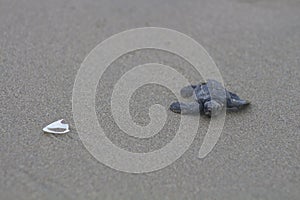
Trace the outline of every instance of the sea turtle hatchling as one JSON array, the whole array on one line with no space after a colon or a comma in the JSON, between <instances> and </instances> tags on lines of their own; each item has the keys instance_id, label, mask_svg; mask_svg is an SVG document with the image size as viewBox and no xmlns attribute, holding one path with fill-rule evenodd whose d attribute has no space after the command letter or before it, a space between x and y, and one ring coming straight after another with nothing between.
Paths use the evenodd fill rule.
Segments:
<instances>
[{"instance_id":1,"label":"sea turtle hatchling","mask_svg":"<svg viewBox=\"0 0 300 200\"><path fill-rule=\"evenodd\" d=\"M237 95L227 90L223 87L221 83L215 80L211 80L209 79L206 83L202 83L197 85L192 85L182 88L180 92L182 97L187 98L193 95L196 102L185 103L179 102L175 102L170 105L170 110L176 113L187 114L199 113L204 114L210 117L219 115L223 111L225 107L228 109L235 109L239 110L250 104L250 101L244 100Z\"/></svg>"}]
</instances>

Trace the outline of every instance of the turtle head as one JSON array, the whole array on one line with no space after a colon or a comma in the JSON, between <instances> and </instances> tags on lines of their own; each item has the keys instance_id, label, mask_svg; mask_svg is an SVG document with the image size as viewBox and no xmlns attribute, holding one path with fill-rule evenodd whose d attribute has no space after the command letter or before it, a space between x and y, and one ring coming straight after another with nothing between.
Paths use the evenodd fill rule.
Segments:
<instances>
[{"instance_id":1,"label":"turtle head","mask_svg":"<svg viewBox=\"0 0 300 200\"><path fill-rule=\"evenodd\" d=\"M216 116L220 114L223 110L224 105L223 104L218 102L214 100L211 100L204 103L204 114L210 117Z\"/></svg>"}]
</instances>

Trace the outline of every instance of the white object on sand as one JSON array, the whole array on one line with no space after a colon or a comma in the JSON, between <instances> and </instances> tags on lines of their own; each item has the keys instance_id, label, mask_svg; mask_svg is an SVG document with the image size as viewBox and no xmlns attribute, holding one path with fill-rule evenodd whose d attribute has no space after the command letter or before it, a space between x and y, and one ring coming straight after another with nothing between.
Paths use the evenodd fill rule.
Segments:
<instances>
[{"instance_id":1,"label":"white object on sand","mask_svg":"<svg viewBox=\"0 0 300 200\"><path fill-rule=\"evenodd\" d=\"M69 129L69 125L65 123L63 119L56 121L50 124L43 128L43 131L47 133L60 134L64 134L70 131Z\"/></svg>"}]
</instances>

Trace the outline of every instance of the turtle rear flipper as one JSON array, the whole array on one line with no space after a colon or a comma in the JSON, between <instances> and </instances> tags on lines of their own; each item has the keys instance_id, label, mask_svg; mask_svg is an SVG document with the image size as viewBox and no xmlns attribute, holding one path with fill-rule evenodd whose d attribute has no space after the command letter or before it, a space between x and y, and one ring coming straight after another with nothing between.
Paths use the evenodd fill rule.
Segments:
<instances>
[{"instance_id":1,"label":"turtle rear flipper","mask_svg":"<svg viewBox=\"0 0 300 200\"><path fill-rule=\"evenodd\" d=\"M192 96L194 92L194 89L198 86L194 85L189 85L191 86L187 86L181 89L180 92L180 93L183 98L187 98Z\"/></svg>"}]
</instances>

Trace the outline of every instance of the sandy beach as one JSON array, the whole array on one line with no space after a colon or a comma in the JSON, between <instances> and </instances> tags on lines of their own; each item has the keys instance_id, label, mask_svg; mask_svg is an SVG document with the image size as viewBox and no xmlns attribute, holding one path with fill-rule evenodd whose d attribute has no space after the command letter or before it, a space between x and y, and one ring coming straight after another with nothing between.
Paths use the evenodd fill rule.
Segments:
<instances>
[{"instance_id":1,"label":"sandy beach","mask_svg":"<svg viewBox=\"0 0 300 200\"><path fill-rule=\"evenodd\" d=\"M1 99L0 110L1 114L0 137L0 199L192 199L275 199L300 199L300 11L300 2L296 0L217 0L205 1L155 0L151 1L141 0L103 0L99 1L59 0L48 1L38 0L0 0L0 70ZM108 167L95 159L87 150L80 139L74 122L72 108L72 92L75 79L81 64L90 51L99 43L114 34L137 27L163 27L179 31L191 37L204 47L218 66L226 87L253 103L249 108L240 112L228 113L221 136L212 152L202 160L197 155L209 123L209 118L201 118L198 133L190 148L176 161L167 167L157 171L143 174L135 174L125 173ZM113 85L126 70L140 64L156 61L173 67L197 82L197 77L193 75L190 64L178 57L166 52L151 50L142 50L137 52L133 52L115 61L98 86L96 98L96 109L98 120L103 126L109 139L122 148L135 152L143 152L152 151L165 145L174 138L174 131L178 126L178 115L168 111L168 122L158 136L150 140L137 140L127 136L112 121L109 103L109 95ZM148 109L155 101L166 107L174 100L174 96L166 88L149 85L137 91L132 102L131 113L136 123L143 125L149 123ZM70 133L58 136L43 133L41 128L63 117L70 125Z\"/></svg>"}]
</instances>

